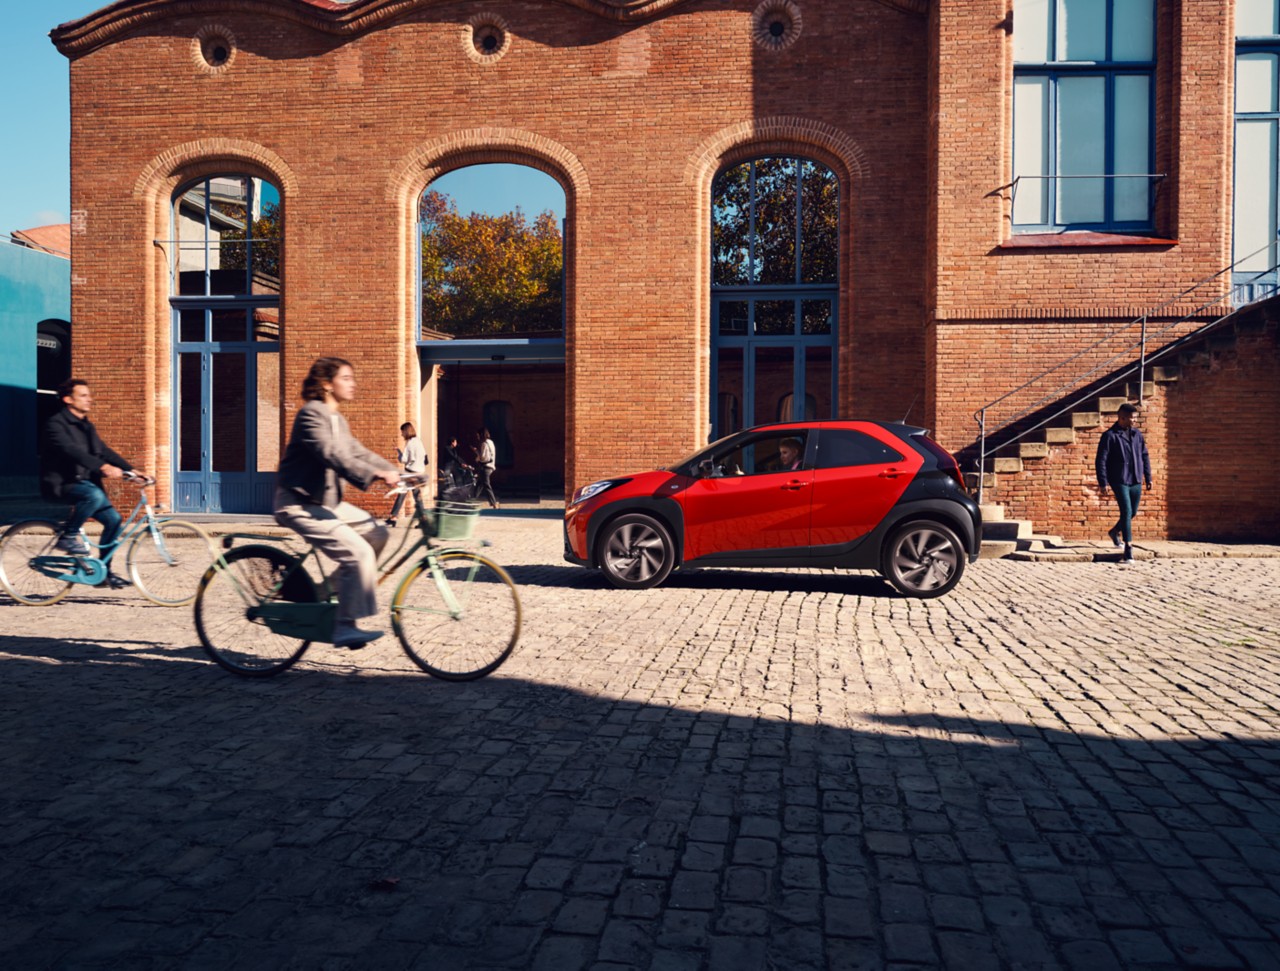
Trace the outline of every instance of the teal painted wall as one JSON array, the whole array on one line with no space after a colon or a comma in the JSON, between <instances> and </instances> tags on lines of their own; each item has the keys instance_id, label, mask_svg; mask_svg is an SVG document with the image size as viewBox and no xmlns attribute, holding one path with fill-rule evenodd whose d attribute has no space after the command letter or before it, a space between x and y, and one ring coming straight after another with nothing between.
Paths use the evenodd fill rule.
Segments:
<instances>
[{"instance_id":1,"label":"teal painted wall","mask_svg":"<svg viewBox=\"0 0 1280 971\"><path fill-rule=\"evenodd\" d=\"M70 322L70 260L0 240L0 439L4 444L4 466L0 470L0 494L30 494L35 490L38 465L36 446L38 438L36 393L37 371L37 327L41 321L51 319Z\"/></svg>"}]
</instances>

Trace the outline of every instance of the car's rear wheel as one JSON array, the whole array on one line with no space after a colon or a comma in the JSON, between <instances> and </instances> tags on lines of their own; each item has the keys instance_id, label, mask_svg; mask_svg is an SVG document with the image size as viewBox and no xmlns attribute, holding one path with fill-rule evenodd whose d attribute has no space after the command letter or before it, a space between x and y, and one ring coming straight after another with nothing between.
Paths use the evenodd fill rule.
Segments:
<instances>
[{"instance_id":1,"label":"car's rear wheel","mask_svg":"<svg viewBox=\"0 0 1280 971\"><path fill-rule=\"evenodd\" d=\"M967 558L963 543L951 528L937 521L917 520L903 524L891 531L881 553L881 572L898 591L907 596L917 598L931 598L943 595L954 587L963 574Z\"/></svg>"},{"instance_id":2,"label":"car's rear wheel","mask_svg":"<svg viewBox=\"0 0 1280 971\"><path fill-rule=\"evenodd\" d=\"M669 575L675 564L675 544L668 529L655 518L642 514L626 514L605 526L599 541L598 550L598 562L605 576L613 586L626 589L644 589L658 585Z\"/></svg>"}]
</instances>

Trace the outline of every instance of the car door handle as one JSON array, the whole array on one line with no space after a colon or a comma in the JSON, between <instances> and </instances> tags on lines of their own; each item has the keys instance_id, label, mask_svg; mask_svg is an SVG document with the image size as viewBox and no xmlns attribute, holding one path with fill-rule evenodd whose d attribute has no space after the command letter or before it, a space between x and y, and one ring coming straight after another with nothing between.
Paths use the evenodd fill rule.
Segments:
<instances>
[{"instance_id":1,"label":"car door handle","mask_svg":"<svg viewBox=\"0 0 1280 971\"><path fill-rule=\"evenodd\" d=\"M788 491L796 491L808 485L808 482L800 480L791 480L781 486L781 489Z\"/></svg>"},{"instance_id":2,"label":"car door handle","mask_svg":"<svg viewBox=\"0 0 1280 971\"><path fill-rule=\"evenodd\" d=\"M891 478L896 478L906 473L891 467L878 473L878 477Z\"/></svg>"}]
</instances>

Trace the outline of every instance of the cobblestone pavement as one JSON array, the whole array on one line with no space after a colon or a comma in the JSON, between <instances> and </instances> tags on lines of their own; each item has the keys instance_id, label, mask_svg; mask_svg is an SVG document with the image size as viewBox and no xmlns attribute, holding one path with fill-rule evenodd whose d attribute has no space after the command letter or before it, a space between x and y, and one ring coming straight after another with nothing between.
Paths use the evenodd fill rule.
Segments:
<instances>
[{"instance_id":1,"label":"cobblestone pavement","mask_svg":"<svg viewBox=\"0 0 1280 971\"><path fill-rule=\"evenodd\" d=\"M417 672L390 637L357 654L317 645L296 668L271 681L243 681L203 659L188 609L152 607L135 594L76 593L56 607L30 609L0 598L0 823L0 967L362 968L720 969L1280 967L1280 559L1160 559L1131 565L982 562L942 601L903 601L870 574L708 571L675 578L660 591L620 592L562 561L558 522L490 518L481 527L521 585L526 631L512 660L487 681L449 685Z\"/></svg>"}]
</instances>

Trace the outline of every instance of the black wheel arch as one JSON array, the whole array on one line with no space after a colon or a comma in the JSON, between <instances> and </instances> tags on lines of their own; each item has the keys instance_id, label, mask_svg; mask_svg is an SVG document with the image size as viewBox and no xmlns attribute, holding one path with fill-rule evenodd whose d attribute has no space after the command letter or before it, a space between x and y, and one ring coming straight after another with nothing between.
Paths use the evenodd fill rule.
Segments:
<instances>
[{"instance_id":1,"label":"black wheel arch","mask_svg":"<svg viewBox=\"0 0 1280 971\"><path fill-rule=\"evenodd\" d=\"M591 568L600 567L597 551L599 537L609 525L623 515L639 513L651 516L663 525L671 536L675 550L675 566L679 566L683 561L684 520L682 507L673 499L660 497L636 497L611 503L590 519L587 532L587 554Z\"/></svg>"}]
</instances>

